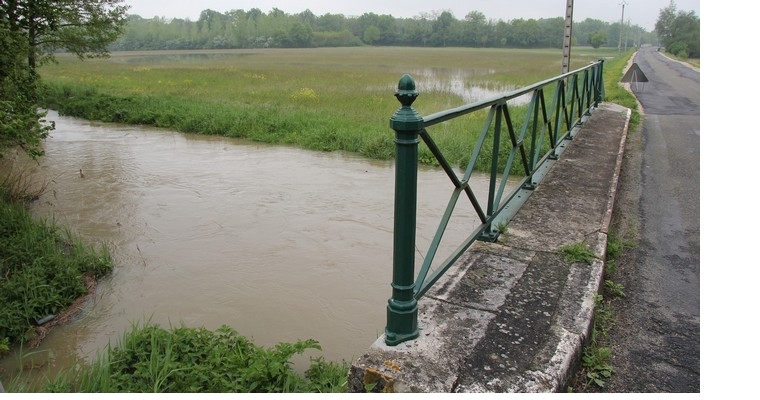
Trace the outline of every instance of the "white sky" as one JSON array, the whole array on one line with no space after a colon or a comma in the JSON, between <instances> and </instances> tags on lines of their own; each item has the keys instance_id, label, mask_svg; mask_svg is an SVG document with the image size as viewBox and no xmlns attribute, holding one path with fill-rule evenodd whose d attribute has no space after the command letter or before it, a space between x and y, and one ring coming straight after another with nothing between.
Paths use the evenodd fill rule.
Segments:
<instances>
[{"instance_id":1,"label":"white sky","mask_svg":"<svg viewBox=\"0 0 760 400\"><path fill-rule=\"evenodd\" d=\"M125 0L125 4L131 6L129 13L151 18L156 16L170 18L188 18L196 21L202 10L209 9L223 13L230 10L258 8L265 13L276 7L288 14L296 14L308 9L318 16L329 13L350 16L359 16L367 12L373 12L377 14L389 14L395 17L413 17L433 11L449 10L458 19L463 19L469 11L480 11L489 19L502 19L506 21L519 18L530 19L564 17L567 0L384 0L365 1L351 0L313 0L309 1L285 0L264 0L260 1L242 0ZM612 23L620 21L624 9L624 20L652 32L661 8L669 6L670 0L573 0L573 19L577 21L592 18ZM700 16L700 0L675 0L677 10L694 11Z\"/></svg>"}]
</instances>

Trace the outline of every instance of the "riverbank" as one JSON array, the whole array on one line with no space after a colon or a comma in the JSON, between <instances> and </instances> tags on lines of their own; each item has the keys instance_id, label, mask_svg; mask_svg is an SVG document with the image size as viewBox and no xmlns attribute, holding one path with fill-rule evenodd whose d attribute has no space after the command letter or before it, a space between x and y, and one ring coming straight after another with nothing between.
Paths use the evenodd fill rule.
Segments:
<instances>
[{"instance_id":1,"label":"riverbank","mask_svg":"<svg viewBox=\"0 0 760 400\"><path fill-rule=\"evenodd\" d=\"M3 157L3 179L0 183L0 257L2 261L0 274L6 279L0 280L0 343L5 343L9 347L23 343L28 348L35 348L53 326L67 322L77 312L78 308L94 290L97 279L113 271L113 264L108 251L104 246L99 248L86 244L77 236L52 220L43 220L32 217L28 209L29 202L37 199L44 190L44 185L35 187L27 180L24 171L14 170L8 157Z\"/></svg>"},{"instance_id":2,"label":"riverbank","mask_svg":"<svg viewBox=\"0 0 760 400\"><path fill-rule=\"evenodd\" d=\"M37 219L30 214L29 201L44 201L42 193L19 192L9 188L7 177L0 198L0 256L3 261L2 272L7 279L0 282L0 315L7 317L16 312L36 310L30 306L39 303L45 309L62 309L57 313L44 316L22 314L16 319L3 318L0 327L19 333L0 341L1 357L17 357L18 370L0 371L0 392L149 392L157 390L167 392L344 392L348 366L345 362L326 361L323 357L312 357L305 371L295 370L293 359L308 350L321 350L320 344L314 340L281 342L269 348L255 345L254 341L225 326L214 331L201 327L182 327L164 328L152 322L134 326L107 346L90 362L67 366L54 373L42 373L63 362L54 356L40 358L33 356L50 330L67 323L85 309L95 293L97 278L110 272L113 267L107 252L101 253L86 246L72 234L49 221ZM62 300L46 304L39 299L42 288L67 293L72 289L61 285L60 272L72 269L66 261L80 261L81 279L84 288L76 290L81 296L74 298L66 308L60 307ZM95 257L109 261L109 269L93 270ZM39 242L60 244L52 248L40 248ZM17 326L5 326L10 321L18 321ZM21 253L31 256L33 260L17 256ZM28 285L17 284L21 277ZM241 379L226 379L233 374ZM37 268L40 263L50 268Z\"/></svg>"}]
</instances>

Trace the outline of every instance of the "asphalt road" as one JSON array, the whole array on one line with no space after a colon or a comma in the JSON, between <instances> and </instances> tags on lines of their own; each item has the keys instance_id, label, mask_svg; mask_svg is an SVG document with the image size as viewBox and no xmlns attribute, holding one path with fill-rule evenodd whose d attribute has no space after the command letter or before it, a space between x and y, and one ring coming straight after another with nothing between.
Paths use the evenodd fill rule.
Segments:
<instances>
[{"instance_id":1,"label":"asphalt road","mask_svg":"<svg viewBox=\"0 0 760 400\"><path fill-rule=\"evenodd\" d=\"M632 83L631 88L644 109L640 130L630 133L620 184L613 229L635 243L620 262L613 280L625 286L626 298L613 302L615 324L609 333L615 372L603 392L700 393L700 72L682 63L668 59L652 47L639 50L633 60L640 68L648 83Z\"/></svg>"}]
</instances>

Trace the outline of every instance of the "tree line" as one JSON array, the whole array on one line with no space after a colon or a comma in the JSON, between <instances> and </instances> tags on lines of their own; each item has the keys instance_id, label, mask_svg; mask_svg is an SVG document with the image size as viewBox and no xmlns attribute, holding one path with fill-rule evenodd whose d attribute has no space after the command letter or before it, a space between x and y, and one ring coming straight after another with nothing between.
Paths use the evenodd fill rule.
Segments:
<instances>
[{"instance_id":1,"label":"tree line","mask_svg":"<svg viewBox=\"0 0 760 400\"><path fill-rule=\"evenodd\" d=\"M146 18L136 15L128 15L124 34L112 44L111 50L160 50L205 49L335 47L368 45L385 46L532 48L562 48L564 38L564 17L533 19L493 20L480 11L471 11L462 19L456 19L450 11L435 11L421 14L413 18L404 18L368 13L355 17L329 13L318 16L308 10L295 14L288 14L277 8L264 12L258 8L247 10L238 9L223 12L207 9L201 12L197 20L158 17ZM656 43L656 35L636 25L610 23L593 19L573 23L573 44L581 46L618 46L622 38L628 47L634 47L642 43Z\"/></svg>"}]
</instances>

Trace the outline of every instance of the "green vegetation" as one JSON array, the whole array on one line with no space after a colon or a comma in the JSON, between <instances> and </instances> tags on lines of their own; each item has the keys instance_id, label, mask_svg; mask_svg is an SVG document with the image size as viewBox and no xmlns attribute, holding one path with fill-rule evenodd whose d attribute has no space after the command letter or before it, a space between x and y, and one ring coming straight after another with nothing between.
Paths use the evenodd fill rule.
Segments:
<instances>
[{"instance_id":1,"label":"green vegetation","mask_svg":"<svg viewBox=\"0 0 760 400\"><path fill-rule=\"evenodd\" d=\"M508 228L509 222L499 222L496 227L496 228L500 235L501 234L505 234L508 232Z\"/></svg>"},{"instance_id":2,"label":"green vegetation","mask_svg":"<svg viewBox=\"0 0 760 400\"><path fill-rule=\"evenodd\" d=\"M623 255L624 249L632 247L631 243L624 242L618 237L612 234L608 238L604 275L605 279L601 292L595 298L594 321L589 342L584 348L581 363L581 367L568 391L579 392L587 392L594 391L604 388L606 381L615 373L612 361L613 354L609 344L608 332L613 325L613 300L625 297L624 287L610 279L617 271L619 257Z\"/></svg>"},{"instance_id":3,"label":"green vegetation","mask_svg":"<svg viewBox=\"0 0 760 400\"><path fill-rule=\"evenodd\" d=\"M632 112L629 130L634 130L639 126L641 119L638 102L636 98L620 81L629 67L629 61L635 52L631 51L621 57L611 59L604 64L605 102L614 103L629 108Z\"/></svg>"},{"instance_id":4,"label":"green vegetation","mask_svg":"<svg viewBox=\"0 0 760 400\"><path fill-rule=\"evenodd\" d=\"M39 96L39 79L37 68L45 62L54 60L53 53L63 49L77 55L80 59L102 57L108 54L107 46L119 36L124 23L126 7L118 5L124 0L83 0L75 2L25 1L0 1L0 41L3 51L0 57L0 158L7 147L19 146L30 156L37 157L43 154L42 143L54 126L43 119L46 113L37 111Z\"/></svg>"},{"instance_id":5,"label":"green vegetation","mask_svg":"<svg viewBox=\"0 0 760 400\"><path fill-rule=\"evenodd\" d=\"M612 350L608 344L608 332L613 323L612 299L625 297L624 287L608 278L616 272L618 258L622 255L625 245L617 237L610 235L607 243L604 275L605 276L602 293L595 296L594 318L589 343L583 348L580 370L576 373L575 380L568 389L569 392L585 392L597 390L604 387L606 382L614 372L614 368L612 364ZM560 252L568 262L582 262L590 264L594 257L593 252L582 242L561 247Z\"/></svg>"},{"instance_id":6,"label":"green vegetation","mask_svg":"<svg viewBox=\"0 0 760 400\"><path fill-rule=\"evenodd\" d=\"M271 348L259 347L226 325L213 332L204 328L177 327L166 329L154 324L146 324L142 326L133 326L131 331L125 333L117 346L108 346L105 353L100 355L92 363L78 365L65 370L41 385L40 392L117 393L331 393L345 392L347 387L348 365L344 362L326 362L322 357L312 358L309 366L302 375L292 369L292 358L309 350L322 350L315 340L298 341L294 343L281 343ZM20 378L13 382L15 390L23 389Z\"/></svg>"},{"instance_id":7,"label":"green vegetation","mask_svg":"<svg viewBox=\"0 0 760 400\"><path fill-rule=\"evenodd\" d=\"M585 379L582 386L584 391L589 389L590 385L600 388L604 387L606 380L610 378L614 372L614 368L612 365L612 352L610 347L602 345L602 340L606 338L606 327L611 323L612 313L609 303L605 303L602 295L598 295L595 300L596 304L594 316L595 320L591 338L591 344L584 348L583 352L581 365L583 370L583 375Z\"/></svg>"},{"instance_id":8,"label":"green vegetation","mask_svg":"<svg viewBox=\"0 0 760 400\"><path fill-rule=\"evenodd\" d=\"M660 40L660 42L667 52L676 56L681 59L692 58L700 58L700 21L695 12L691 11L687 12L682 10L677 10L675 1L671 0L668 7L661 9L658 19L655 26L655 30Z\"/></svg>"},{"instance_id":9,"label":"green vegetation","mask_svg":"<svg viewBox=\"0 0 760 400\"><path fill-rule=\"evenodd\" d=\"M602 30L598 30L598 31L591 33L588 38L588 42L594 49L598 48L607 42L607 33Z\"/></svg>"},{"instance_id":10,"label":"green vegetation","mask_svg":"<svg viewBox=\"0 0 760 400\"><path fill-rule=\"evenodd\" d=\"M594 259L594 254L592 250L588 248L584 240L584 242L570 244L560 247L559 251L564 257L565 261L573 263L579 262L591 265Z\"/></svg>"},{"instance_id":11,"label":"green vegetation","mask_svg":"<svg viewBox=\"0 0 760 400\"><path fill-rule=\"evenodd\" d=\"M23 204L11 199L28 199L30 194L14 193L9 179L0 188L0 274L3 278L0 282L0 342L15 344L33 339L37 322L50 315L61 313L79 297L87 293L85 277L96 279L110 272L113 267L109 254L105 248L95 249L82 243L77 237L57 226L55 221L42 221L32 218Z\"/></svg>"},{"instance_id":12,"label":"green vegetation","mask_svg":"<svg viewBox=\"0 0 760 400\"><path fill-rule=\"evenodd\" d=\"M24 36L19 32L13 32L4 20L0 17L0 44L4 50L0 54L0 160L3 156L3 150L17 145L33 157L37 157L43 153L41 144L53 126L40 121L46 114L37 110L37 101L39 82L37 75L29 71L27 64L27 56L28 48Z\"/></svg>"},{"instance_id":13,"label":"green vegetation","mask_svg":"<svg viewBox=\"0 0 760 400\"><path fill-rule=\"evenodd\" d=\"M203 10L196 20L174 18L170 20L162 17L129 15L124 35L111 46L114 51L280 48L338 47L371 45L376 46L506 48L563 48L565 22L563 17L532 19L517 18L506 21L487 17L488 10L468 12L463 19L458 19L449 11L423 12L413 18L399 18L367 12L357 17L349 17L339 14L316 15L309 10L290 15L275 7L266 13L257 7L246 10L236 9L221 12L209 9ZM622 32L627 48L643 43L655 43L656 36L637 25L627 26L621 31L619 21L611 23L593 19L574 21L572 43L577 46L617 47Z\"/></svg>"},{"instance_id":14,"label":"green vegetation","mask_svg":"<svg viewBox=\"0 0 760 400\"><path fill-rule=\"evenodd\" d=\"M397 81L406 72L416 78L420 95L414 105L420 114L425 115L466 104L460 94L436 88L435 73L429 66L441 68L448 83L450 71L463 71L474 74L463 82L468 86L509 88L525 86L557 75L561 69L561 52L557 50L530 50L395 48L362 48L354 49L274 49L235 51L180 52L136 52L114 53L110 59L81 63L76 58L60 56L58 64L45 66L41 73L47 88L43 102L44 107L58 110L62 114L104 121L152 125L184 132L240 137L259 142L282 144L323 151L346 151L377 159L391 159L395 152L392 134L387 121L400 105L393 95ZM453 165L465 166L471 155L475 136L480 132L484 118L473 114L465 118L458 118L435 128L436 141ZM607 55L613 50L577 49L571 67L578 68ZM433 164L435 160L425 146L421 146L420 161ZM515 124L520 124L524 114L516 107L511 111ZM391 67L386 64L388 59L404 60Z\"/></svg>"}]
</instances>

